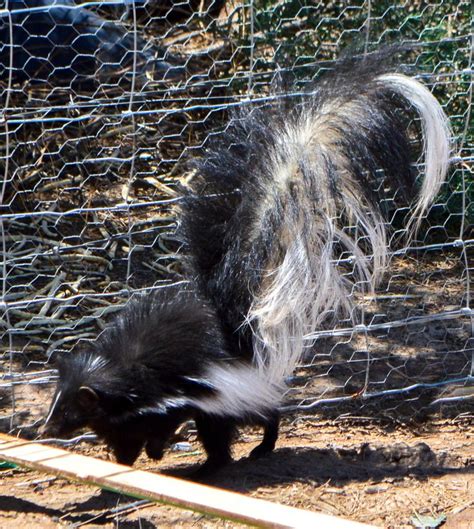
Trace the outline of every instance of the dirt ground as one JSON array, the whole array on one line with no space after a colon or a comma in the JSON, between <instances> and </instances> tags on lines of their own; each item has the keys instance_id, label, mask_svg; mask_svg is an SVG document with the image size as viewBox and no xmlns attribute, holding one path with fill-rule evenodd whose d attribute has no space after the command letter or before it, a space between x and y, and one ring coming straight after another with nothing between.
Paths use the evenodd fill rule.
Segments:
<instances>
[{"instance_id":1,"label":"dirt ground","mask_svg":"<svg viewBox=\"0 0 474 529\"><path fill-rule=\"evenodd\" d=\"M235 445L236 462L209 480L209 484L296 507L322 512L388 528L427 527L427 522L441 524L442 517L446 517L443 527L451 529L472 529L474 525L474 430L469 420L446 420L432 423L429 427L383 427L370 421L284 421L278 447L274 454L256 462L245 457L258 440L260 431L244 429ZM178 527L214 528L235 527L233 523L162 505L153 505L120 495L35 472L16 468L0 471L0 525L2 529L19 528L26 529L68 527L143 529ZM137 468L177 475L183 475L203 458L201 447L192 432L188 434L190 452L170 450L161 462L150 461L143 455L136 464ZM83 443L71 449L101 458L111 457L101 444Z\"/></svg>"}]
</instances>

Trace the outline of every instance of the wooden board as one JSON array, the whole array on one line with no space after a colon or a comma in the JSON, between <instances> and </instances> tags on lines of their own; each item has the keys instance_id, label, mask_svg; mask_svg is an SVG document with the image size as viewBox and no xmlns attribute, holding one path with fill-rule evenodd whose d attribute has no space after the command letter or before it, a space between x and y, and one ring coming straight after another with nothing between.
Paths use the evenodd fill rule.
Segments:
<instances>
[{"instance_id":1,"label":"wooden board","mask_svg":"<svg viewBox=\"0 0 474 529\"><path fill-rule=\"evenodd\" d=\"M322 514L303 510L261 500L225 490L145 471L135 470L133 468L77 454L36 442L32 442L0 434L0 459L33 469L45 472L136 497L173 505L187 509L217 516L253 526L280 529L287 528L310 529L369 529L374 527Z\"/></svg>"}]
</instances>

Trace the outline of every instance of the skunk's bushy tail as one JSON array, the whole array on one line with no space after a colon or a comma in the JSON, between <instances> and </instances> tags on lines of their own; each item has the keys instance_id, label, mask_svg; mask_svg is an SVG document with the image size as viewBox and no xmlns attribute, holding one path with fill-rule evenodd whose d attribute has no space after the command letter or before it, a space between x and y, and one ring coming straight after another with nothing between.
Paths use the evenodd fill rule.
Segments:
<instances>
[{"instance_id":1,"label":"skunk's bushy tail","mask_svg":"<svg viewBox=\"0 0 474 529\"><path fill-rule=\"evenodd\" d=\"M386 71L386 56L382 53L360 61L350 61L323 78L309 93L245 111L233 118L220 140L200 163L182 207L181 230L190 256L190 270L200 287L214 302L226 329L237 338L240 347L252 347L254 361L266 377L278 383L293 370L304 349L304 337L315 330L324 320L353 312L354 290L372 290L385 269L388 256L384 204L395 193L418 197L412 205L408 228L413 232L440 188L448 168L450 149L450 127L441 106L427 89L417 81L404 75ZM422 147L424 174L417 194L413 162L417 160L413 147L415 139ZM341 255L352 263L349 271L340 264Z\"/></svg>"}]
</instances>

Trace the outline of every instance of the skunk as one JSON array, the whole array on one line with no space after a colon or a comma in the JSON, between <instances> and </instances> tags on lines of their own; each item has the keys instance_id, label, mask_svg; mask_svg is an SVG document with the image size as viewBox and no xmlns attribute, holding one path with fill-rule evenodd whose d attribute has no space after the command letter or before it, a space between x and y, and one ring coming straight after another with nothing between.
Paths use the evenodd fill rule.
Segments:
<instances>
[{"instance_id":1,"label":"skunk","mask_svg":"<svg viewBox=\"0 0 474 529\"><path fill-rule=\"evenodd\" d=\"M200 472L208 473L231 460L230 444L238 424L256 424L264 427L263 442L251 453L255 458L273 450L278 434L279 408L285 389L285 381L306 349L314 345L306 337L323 324L354 313L355 291L373 289L383 273L388 257L384 204L396 193L415 197L416 189L413 161L413 139L420 139L425 167L417 199L411 206L407 229L413 233L444 180L449 162L451 133L448 121L439 103L425 87L416 80L387 69L389 53L383 51L361 59L347 59L299 97L284 97L237 113L203 158L196 161L195 173L179 205L177 234L183 243L185 282L132 299L117 320L96 341L91 351L70 356L60 368L58 385L46 423L47 431L60 435L88 425L112 447L119 461L132 464L144 445L149 456L160 458L168 440L180 423L194 417L199 436L209 457Z\"/></svg>"}]
</instances>

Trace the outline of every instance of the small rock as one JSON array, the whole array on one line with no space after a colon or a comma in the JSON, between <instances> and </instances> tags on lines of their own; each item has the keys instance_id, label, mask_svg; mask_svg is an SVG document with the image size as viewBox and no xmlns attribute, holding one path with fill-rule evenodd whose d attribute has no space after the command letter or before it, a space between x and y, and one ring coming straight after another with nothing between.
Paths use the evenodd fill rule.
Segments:
<instances>
[{"instance_id":1,"label":"small rock","mask_svg":"<svg viewBox=\"0 0 474 529\"><path fill-rule=\"evenodd\" d=\"M368 486L364 491L365 493L370 494L374 494L384 492L388 490L388 487L384 486Z\"/></svg>"},{"instance_id":2,"label":"small rock","mask_svg":"<svg viewBox=\"0 0 474 529\"><path fill-rule=\"evenodd\" d=\"M172 445L171 450L173 451L184 452L188 452L192 451L192 447L191 443L187 442L179 442Z\"/></svg>"}]
</instances>

